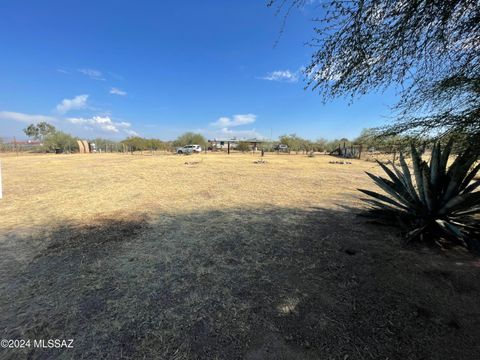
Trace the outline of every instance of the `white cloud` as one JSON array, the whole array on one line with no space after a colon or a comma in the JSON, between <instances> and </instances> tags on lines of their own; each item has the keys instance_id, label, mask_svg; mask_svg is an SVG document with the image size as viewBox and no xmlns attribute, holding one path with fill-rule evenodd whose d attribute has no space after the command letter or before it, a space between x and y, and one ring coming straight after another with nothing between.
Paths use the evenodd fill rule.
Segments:
<instances>
[{"instance_id":1,"label":"white cloud","mask_svg":"<svg viewBox=\"0 0 480 360\"><path fill-rule=\"evenodd\" d=\"M256 114L238 114L231 117L221 117L216 121L209 124L216 129L199 129L198 131L211 139L254 139L252 138L263 139L264 137L254 129L237 129L237 127L253 124L257 118Z\"/></svg>"},{"instance_id":2,"label":"white cloud","mask_svg":"<svg viewBox=\"0 0 480 360\"><path fill-rule=\"evenodd\" d=\"M231 137L240 138L238 139L252 138L263 139L263 136L254 129L246 130L233 130L226 128L222 128L220 131L221 134L230 136Z\"/></svg>"},{"instance_id":3,"label":"white cloud","mask_svg":"<svg viewBox=\"0 0 480 360\"><path fill-rule=\"evenodd\" d=\"M298 80L298 72L293 72L289 70L278 70L269 73L265 76L260 78L261 79L270 81L287 82L297 82Z\"/></svg>"},{"instance_id":4,"label":"white cloud","mask_svg":"<svg viewBox=\"0 0 480 360\"><path fill-rule=\"evenodd\" d=\"M83 69L78 69L77 71L91 78L91 79L104 81L107 80L103 77L103 73L101 71L93 69L85 68Z\"/></svg>"},{"instance_id":5,"label":"white cloud","mask_svg":"<svg viewBox=\"0 0 480 360\"><path fill-rule=\"evenodd\" d=\"M253 123L256 121L256 115L252 114L240 114L236 115L233 115L233 118L225 117L221 117L215 122L210 124L217 127L228 128L233 127L240 126Z\"/></svg>"},{"instance_id":6,"label":"white cloud","mask_svg":"<svg viewBox=\"0 0 480 360\"><path fill-rule=\"evenodd\" d=\"M85 124L89 122L89 119L81 118L68 118L67 121L73 124Z\"/></svg>"},{"instance_id":7,"label":"white cloud","mask_svg":"<svg viewBox=\"0 0 480 360\"><path fill-rule=\"evenodd\" d=\"M120 122L116 124L120 127L131 127L131 123L127 122Z\"/></svg>"},{"instance_id":8,"label":"white cloud","mask_svg":"<svg viewBox=\"0 0 480 360\"><path fill-rule=\"evenodd\" d=\"M0 120L11 120L26 123L35 123L44 121L49 122L54 122L56 119L52 117L48 116L40 115L35 115L16 112L4 111L0 111Z\"/></svg>"},{"instance_id":9,"label":"white cloud","mask_svg":"<svg viewBox=\"0 0 480 360\"><path fill-rule=\"evenodd\" d=\"M81 109L86 107L86 103L88 99L89 95L79 95L71 99L65 99L59 104L56 107L57 112L64 114L69 111L75 109Z\"/></svg>"},{"instance_id":10,"label":"white cloud","mask_svg":"<svg viewBox=\"0 0 480 360\"><path fill-rule=\"evenodd\" d=\"M112 87L110 91L110 95L111 94L122 96L126 96L127 94L128 93L124 91L114 87Z\"/></svg>"},{"instance_id":11,"label":"white cloud","mask_svg":"<svg viewBox=\"0 0 480 360\"><path fill-rule=\"evenodd\" d=\"M127 129L123 131L129 135L134 136L139 136L139 132L138 134L136 131L128 129Z\"/></svg>"},{"instance_id":12,"label":"white cloud","mask_svg":"<svg viewBox=\"0 0 480 360\"><path fill-rule=\"evenodd\" d=\"M96 128L108 133L118 133L123 132L130 135L138 135L135 131L131 129L131 123L123 121L121 122L116 122L112 120L109 116L94 116L91 118L81 118L83 117L75 118L68 118L67 121L73 124L78 125L87 125L92 128Z\"/></svg>"}]
</instances>

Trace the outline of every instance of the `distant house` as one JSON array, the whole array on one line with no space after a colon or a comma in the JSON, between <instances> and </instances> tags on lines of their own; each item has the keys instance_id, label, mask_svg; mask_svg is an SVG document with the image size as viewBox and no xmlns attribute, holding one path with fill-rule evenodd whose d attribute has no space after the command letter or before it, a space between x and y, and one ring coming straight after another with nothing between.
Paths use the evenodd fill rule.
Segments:
<instances>
[{"instance_id":1,"label":"distant house","mask_svg":"<svg viewBox=\"0 0 480 360\"><path fill-rule=\"evenodd\" d=\"M229 148L232 149L236 148L237 145L239 141L236 139L214 139L212 140L208 140L209 145L208 146L208 150L213 150L211 151L227 149Z\"/></svg>"},{"instance_id":2,"label":"distant house","mask_svg":"<svg viewBox=\"0 0 480 360\"><path fill-rule=\"evenodd\" d=\"M6 145L23 149L29 149L41 146L44 144L41 141L37 140L13 140L4 144Z\"/></svg>"},{"instance_id":3,"label":"distant house","mask_svg":"<svg viewBox=\"0 0 480 360\"><path fill-rule=\"evenodd\" d=\"M253 151L257 151L261 146L264 141L255 138L253 139L246 139L241 141L249 143Z\"/></svg>"},{"instance_id":4,"label":"distant house","mask_svg":"<svg viewBox=\"0 0 480 360\"><path fill-rule=\"evenodd\" d=\"M213 151L218 150L222 150L235 149L240 142L244 142L248 143L253 151L257 151L263 142L264 141L257 139L239 139L233 138L231 139L218 139L208 140L209 145L208 149Z\"/></svg>"}]
</instances>

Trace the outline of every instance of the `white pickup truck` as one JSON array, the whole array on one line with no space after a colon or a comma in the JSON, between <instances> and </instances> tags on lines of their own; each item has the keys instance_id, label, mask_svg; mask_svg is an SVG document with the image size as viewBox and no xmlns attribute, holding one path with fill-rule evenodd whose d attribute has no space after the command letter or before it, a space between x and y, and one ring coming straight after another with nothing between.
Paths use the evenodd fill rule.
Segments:
<instances>
[{"instance_id":1,"label":"white pickup truck","mask_svg":"<svg viewBox=\"0 0 480 360\"><path fill-rule=\"evenodd\" d=\"M177 148L176 151L177 154L184 154L199 153L203 150L202 149L200 145L185 145L185 146Z\"/></svg>"}]
</instances>

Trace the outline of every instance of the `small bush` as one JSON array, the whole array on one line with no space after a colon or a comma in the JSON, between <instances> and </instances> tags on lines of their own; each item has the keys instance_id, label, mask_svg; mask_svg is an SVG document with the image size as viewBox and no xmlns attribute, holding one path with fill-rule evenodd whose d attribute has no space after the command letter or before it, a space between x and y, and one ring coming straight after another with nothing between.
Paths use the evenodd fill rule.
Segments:
<instances>
[{"instance_id":1,"label":"small bush","mask_svg":"<svg viewBox=\"0 0 480 360\"><path fill-rule=\"evenodd\" d=\"M252 150L251 149L249 143L245 142L239 142L236 148L236 150L243 152L247 152Z\"/></svg>"}]
</instances>

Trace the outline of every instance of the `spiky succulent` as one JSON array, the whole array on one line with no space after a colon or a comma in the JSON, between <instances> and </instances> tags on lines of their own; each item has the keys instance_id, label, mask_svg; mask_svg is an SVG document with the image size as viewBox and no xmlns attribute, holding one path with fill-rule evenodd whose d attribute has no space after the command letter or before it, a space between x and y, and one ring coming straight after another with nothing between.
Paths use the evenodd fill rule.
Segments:
<instances>
[{"instance_id":1,"label":"spiky succulent","mask_svg":"<svg viewBox=\"0 0 480 360\"><path fill-rule=\"evenodd\" d=\"M419 152L412 144L411 153L413 175L402 153L399 158L401 170L392 162L392 169L382 163L378 162L389 178L377 176L367 172L368 175L387 195L363 189L358 189L370 197L363 199L371 205L370 214L385 219L394 219L406 228L406 241L419 240L443 245L449 242L458 243L474 251L480 251L480 221L476 217L480 212L480 191L475 191L480 185L480 180L474 180L475 176L480 169L480 164L474 165L478 158L478 150L468 149L458 155L449 167L447 167L453 142L449 142L442 151L440 144L433 145L430 163L423 161Z\"/></svg>"}]
</instances>

